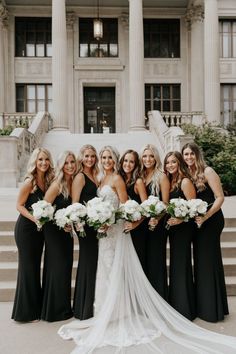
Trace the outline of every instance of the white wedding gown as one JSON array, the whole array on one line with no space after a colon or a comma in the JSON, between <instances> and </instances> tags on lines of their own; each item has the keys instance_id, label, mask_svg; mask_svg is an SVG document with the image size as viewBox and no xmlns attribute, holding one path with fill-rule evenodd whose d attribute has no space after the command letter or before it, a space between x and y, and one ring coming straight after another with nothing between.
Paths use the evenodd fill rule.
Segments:
<instances>
[{"instance_id":1,"label":"white wedding gown","mask_svg":"<svg viewBox=\"0 0 236 354\"><path fill-rule=\"evenodd\" d=\"M99 240L99 251L95 299L95 316L91 319L81 321L75 320L61 327L58 332L63 339L73 339L77 345L71 353L76 354L85 354L89 353L110 354L116 353L135 354L161 353L168 354L215 353L221 354L225 353L236 354L236 337L225 336L205 330L186 319L165 302L156 292L149 283L140 264L131 240L130 234L123 234L123 222L119 222L109 228L107 237ZM111 201L116 208L119 203L118 197L110 186L106 185L100 190L99 195Z\"/></svg>"}]
</instances>

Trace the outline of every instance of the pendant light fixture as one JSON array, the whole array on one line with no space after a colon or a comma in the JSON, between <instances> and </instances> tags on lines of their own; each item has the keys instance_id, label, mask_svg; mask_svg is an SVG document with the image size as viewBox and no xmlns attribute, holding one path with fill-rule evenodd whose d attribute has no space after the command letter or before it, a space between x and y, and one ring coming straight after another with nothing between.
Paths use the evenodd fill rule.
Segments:
<instances>
[{"instance_id":1,"label":"pendant light fixture","mask_svg":"<svg viewBox=\"0 0 236 354\"><path fill-rule=\"evenodd\" d=\"M93 30L94 38L98 41L103 38L103 23L99 16L99 0L97 0L97 17L98 18L94 19L93 24Z\"/></svg>"}]
</instances>

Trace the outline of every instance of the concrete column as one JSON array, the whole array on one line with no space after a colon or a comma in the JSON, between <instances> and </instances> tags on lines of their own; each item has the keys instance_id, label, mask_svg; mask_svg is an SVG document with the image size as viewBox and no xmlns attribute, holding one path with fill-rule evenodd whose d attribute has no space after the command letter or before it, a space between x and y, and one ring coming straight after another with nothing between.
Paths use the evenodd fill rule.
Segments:
<instances>
[{"instance_id":1,"label":"concrete column","mask_svg":"<svg viewBox=\"0 0 236 354\"><path fill-rule=\"evenodd\" d=\"M205 0L205 8L204 31L204 70L205 80L204 84L205 90L205 111L207 118L208 122L220 123L220 87L219 64L219 34L218 11L217 0Z\"/></svg>"},{"instance_id":2,"label":"concrete column","mask_svg":"<svg viewBox=\"0 0 236 354\"><path fill-rule=\"evenodd\" d=\"M69 130L74 133L75 131L75 125L74 104L74 65L73 67L74 61L74 24L76 17L75 13L73 12L67 12L66 14L67 36L68 41L67 50L67 62L68 84L68 110L67 114L69 118L68 121L69 126Z\"/></svg>"},{"instance_id":3,"label":"concrete column","mask_svg":"<svg viewBox=\"0 0 236 354\"><path fill-rule=\"evenodd\" d=\"M6 8L6 7L1 4L0 5L0 79L1 77L0 84L0 112L2 112L6 111L6 94L5 96L6 88L6 80L7 64L6 60L7 54L7 47L6 42L7 34L8 18L9 20L8 12Z\"/></svg>"},{"instance_id":4,"label":"concrete column","mask_svg":"<svg viewBox=\"0 0 236 354\"><path fill-rule=\"evenodd\" d=\"M144 124L145 109L144 108L144 50L143 27L143 17L142 0L129 0L129 76L130 110L129 108L130 116L130 130L141 130L145 129Z\"/></svg>"},{"instance_id":5,"label":"concrete column","mask_svg":"<svg viewBox=\"0 0 236 354\"><path fill-rule=\"evenodd\" d=\"M52 73L53 97L52 108L53 128L57 128L68 129L68 110L67 103L68 99L67 80L67 42L66 21L66 17L65 0L52 0Z\"/></svg>"},{"instance_id":6,"label":"concrete column","mask_svg":"<svg viewBox=\"0 0 236 354\"><path fill-rule=\"evenodd\" d=\"M203 40L204 30L203 26L204 10L202 5L196 5L192 4L187 10L186 19L188 29L190 33L191 43L191 61L190 68L191 88L190 97L190 108L193 112L199 111L204 112L204 102L203 98L204 86L204 67Z\"/></svg>"}]
</instances>

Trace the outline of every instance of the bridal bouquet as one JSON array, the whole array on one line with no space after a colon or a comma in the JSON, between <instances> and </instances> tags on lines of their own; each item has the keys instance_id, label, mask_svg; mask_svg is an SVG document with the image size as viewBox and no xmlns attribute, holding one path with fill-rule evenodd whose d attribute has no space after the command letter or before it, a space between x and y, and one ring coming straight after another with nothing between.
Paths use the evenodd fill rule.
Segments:
<instances>
[{"instance_id":1,"label":"bridal bouquet","mask_svg":"<svg viewBox=\"0 0 236 354\"><path fill-rule=\"evenodd\" d=\"M189 210L189 216L190 218L194 218L197 216L203 216L206 214L208 206L208 203L200 199L190 199L192 200L188 200L187 203ZM202 226L197 224L198 228L199 228Z\"/></svg>"},{"instance_id":2,"label":"bridal bouquet","mask_svg":"<svg viewBox=\"0 0 236 354\"><path fill-rule=\"evenodd\" d=\"M166 213L166 206L158 197L154 196L149 196L147 200L146 200L141 204L142 212L142 216L154 218L159 219ZM149 225L149 230L153 231L155 228L155 226L151 225Z\"/></svg>"},{"instance_id":3,"label":"bridal bouquet","mask_svg":"<svg viewBox=\"0 0 236 354\"><path fill-rule=\"evenodd\" d=\"M51 204L44 200L39 200L39 201L33 204L32 203L31 209L32 207L32 214L36 220L37 230L40 231L41 231L43 225L47 222L53 219L54 209L54 208Z\"/></svg>"},{"instance_id":4,"label":"bridal bouquet","mask_svg":"<svg viewBox=\"0 0 236 354\"><path fill-rule=\"evenodd\" d=\"M190 216L189 215L188 201L182 198L174 198L170 200L166 208L166 213L170 215L171 217L178 218L186 222L188 221ZM170 226L168 223L166 226L166 227L169 231Z\"/></svg>"},{"instance_id":5,"label":"bridal bouquet","mask_svg":"<svg viewBox=\"0 0 236 354\"><path fill-rule=\"evenodd\" d=\"M80 224L80 229L79 236L82 237L86 236L83 226L84 226L87 212L86 211L86 207L79 203L75 203L71 205L70 204L67 208L63 208L56 211L54 218L56 225L61 228L65 228L66 225L71 226L71 230L70 232L71 236L77 236L76 231L75 233L74 225L76 225Z\"/></svg>"},{"instance_id":6,"label":"bridal bouquet","mask_svg":"<svg viewBox=\"0 0 236 354\"><path fill-rule=\"evenodd\" d=\"M121 204L116 213L116 219L122 219L126 221L133 222L140 220L142 216L141 212L142 210L140 205L134 200L127 200L125 203Z\"/></svg>"},{"instance_id":7,"label":"bridal bouquet","mask_svg":"<svg viewBox=\"0 0 236 354\"><path fill-rule=\"evenodd\" d=\"M107 236L107 232L105 230L106 227L111 225L115 223L115 209L109 200L104 200L104 199L100 197L96 197L90 200L89 200L86 206L87 206L87 224L97 230L97 238L99 239Z\"/></svg>"}]
</instances>

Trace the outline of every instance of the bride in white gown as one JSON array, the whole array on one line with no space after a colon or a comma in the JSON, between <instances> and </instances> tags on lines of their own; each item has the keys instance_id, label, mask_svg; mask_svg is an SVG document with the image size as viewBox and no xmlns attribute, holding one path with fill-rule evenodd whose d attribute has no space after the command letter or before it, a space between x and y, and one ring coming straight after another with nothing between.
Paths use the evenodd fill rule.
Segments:
<instances>
[{"instance_id":1,"label":"bride in white gown","mask_svg":"<svg viewBox=\"0 0 236 354\"><path fill-rule=\"evenodd\" d=\"M120 221L108 229L106 238L99 239L99 251L95 298L95 313L94 318L82 321L75 320L61 327L58 332L63 339L73 339L77 345L71 353L76 354L85 354L92 353L111 354L115 353L136 354L161 353L168 354L215 353L221 354L225 353L236 354L236 338L218 334L203 329L186 319L165 302L152 287L144 274L133 246L130 234L123 234L124 223ZM101 164L104 173L98 195L110 200L115 207L128 199L123 180L117 173L118 154L109 146L103 148L100 154Z\"/></svg>"}]
</instances>

